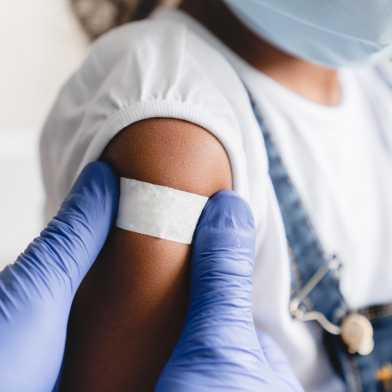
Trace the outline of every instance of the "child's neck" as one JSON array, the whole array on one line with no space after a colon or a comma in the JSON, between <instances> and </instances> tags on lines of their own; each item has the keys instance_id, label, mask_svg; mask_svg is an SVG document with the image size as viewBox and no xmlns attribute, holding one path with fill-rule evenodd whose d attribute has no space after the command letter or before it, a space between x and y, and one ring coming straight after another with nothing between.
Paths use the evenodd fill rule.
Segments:
<instances>
[{"instance_id":1,"label":"child's neck","mask_svg":"<svg viewBox=\"0 0 392 392\"><path fill-rule=\"evenodd\" d=\"M229 47L251 65L286 87L308 99L327 106L337 105L340 101L341 93L337 72L332 69L301 60L273 46L256 35L245 26L226 6L222 1L210 0L183 0L179 8L200 22Z\"/></svg>"}]
</instances>

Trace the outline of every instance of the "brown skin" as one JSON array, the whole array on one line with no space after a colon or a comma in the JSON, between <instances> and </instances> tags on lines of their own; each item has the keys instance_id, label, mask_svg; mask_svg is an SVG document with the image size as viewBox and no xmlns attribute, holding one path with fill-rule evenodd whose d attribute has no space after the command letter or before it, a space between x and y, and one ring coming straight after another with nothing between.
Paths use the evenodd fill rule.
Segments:
<instances>
[{"instance_id":1,"label":"brown skin","mask_svg":"<svg viewBox=\"0 0 392 392\"><path fill-rule=\"evenodd\" d=\"M187 306L189 246L114 228L101 254L79 289L72 308L61 391L83 392L152 391L157 379L179 336ZM209 196L220 190L231 188L231 173L228 159L222 145L206 130L185 121L161 118L144 120L133 124L116 136L104 151L102 158L113 166L119 175Z\"/></svg>"},{"instance_id":2,"label":"brown skin","mask_svg":"<svg viewBox=\"0 0 392 392\"><path fill-rule=\"evenodd\" d=\"M99 258L78 291L71 313L61 390L69 392L105 392L152 391L161 371L171 352L180 333L186 310L188 286L188 263L190 250L188 246L114 228ZM114 138L103 153L102 158L111 164L120 176L142 180L208 196L220 190L231 188L232 183L230 167L226 153L220 143L207 131L186 121L160 118L144 120L131 125ZM340 100L340 89L335 71L299 60L275 48L252 33L218 0L185 0L181 6L184 11L201 22L233 50L253 66L295 92L311 100L326 105L335 105Z\"/></svg>"}]
</instances>

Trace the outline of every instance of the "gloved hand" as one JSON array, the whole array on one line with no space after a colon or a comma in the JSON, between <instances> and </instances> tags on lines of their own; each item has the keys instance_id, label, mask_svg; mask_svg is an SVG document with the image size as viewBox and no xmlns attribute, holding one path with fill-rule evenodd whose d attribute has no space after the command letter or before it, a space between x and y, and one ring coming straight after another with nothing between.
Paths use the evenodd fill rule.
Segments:
<instances>
[{"instance_id":1,"label":"gloved hand","mask_svg":"<svg viewBox=\"0 0 392 392\"><path fill-rule=\"evenodd\" d=\"M157 386L157 392L228 391L301 391L300 387L291 372L283 355L272 341L266 335L260 334L260 344L253 326L251 307L252 271L254 259L254 224L248 207L233 192L222 192L210 199L201 217L195 237L192 262L192 299L185 329L171 359L165 369ZM0 380L1 390L16 392L50 391L54 386L60 370L64 347L67 322L71 304L75 293L81 281L96 258L106 238L116 213L118 201L118 180L108 165L98 162L89 165L83 172L59 212L39 238L34 241L15 263L0 273Z\"/></svg>"},{"instance_id":2,"label":"gloved hand","mask_svg":"<svg viewBox=\"0 0 392 392\"><path fill-rule=\"evenodd\" d=\"M52 390L60 371L65 343L67 322L72 301L81 281L98 255L106 239L117 210L119 189L118 180L109 166L101 162L95 162L86 167L71 191L58 214L41 234L13 264L5 268L0 274L0 390L8 392L44 392Z\"/></svg>"},{"instance_id":3,"label":"gloved hand","mask_svg":"<svg viewBox=\"0 0 392 392\"><path fill-rule=\"evenodd\" d=\"M209 200L203 212L196 230L193 244L191 288L191 299L186 322L182 335L156 387L156 392L226 392L230 391L269 392L287 392L302 391L301 387L291 371L283 354L271 338L260 332L258 336L255 330L252 314L252 273L255 255L255 232L254 223L249 207L233 192L225 191L217 194Z\"/></svg>"}]
</instances>

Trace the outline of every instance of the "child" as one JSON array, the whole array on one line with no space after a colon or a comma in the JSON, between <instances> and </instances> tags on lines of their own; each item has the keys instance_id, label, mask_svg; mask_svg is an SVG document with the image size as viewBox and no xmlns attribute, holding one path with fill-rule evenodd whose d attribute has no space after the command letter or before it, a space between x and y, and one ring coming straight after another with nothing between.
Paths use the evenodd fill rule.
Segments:
<instances>
[{"instance_id":1,"label":"child","mask_svg":"<svg viewBox=\"0 0 392 392\"><path fill-rule=\"evenodd\" d=\"M222 189L233 188L250 203L256 220L258 240L254 288L254 317L257 328L269 333L282 346L306 391L372 391L387 387L392 335L392 245L392 185L389 179L391 169L392 75L388 57L392 52L392 5L382 0L311 1L257 0L184 0L177 9L169 9L152 1L140 1L136 10L153 13L148 17L109 31L95 42L85 62L64 87L46 123L41 142L42 164L48 198L48 214L55 210L84 164L100 157L113 165L119 175L209 196ZM72 309L61 389L73 391L151 391L180 333L186 309L188 246L114 228L103 252L79 290ZM129 3L112 2L112 24L133 11Z\"/></svg>"}]
</instances>

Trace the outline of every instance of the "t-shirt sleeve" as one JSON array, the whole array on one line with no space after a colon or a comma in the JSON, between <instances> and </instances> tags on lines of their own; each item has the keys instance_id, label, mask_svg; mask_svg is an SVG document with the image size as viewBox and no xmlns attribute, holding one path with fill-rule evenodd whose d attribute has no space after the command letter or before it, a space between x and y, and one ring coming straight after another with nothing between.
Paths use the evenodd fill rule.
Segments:
<instances>
[{"instance_id":1,"label":"t-shirt sleeve","mask_svg":"<svg viewBox=\"0 0 392 392\"><path fill-rule=\"evenodd\" d=\"M108 143L119 131L135 122L152 117L177 118L197 124L214 134L226 149L230 160L235 159L240 143L238 125L228 102L219 90L198 65L197 57L193 54L187 44L187 28L181 24L147 20L132 23L114 30L104 36L93 45L85 61L62 88L45 124L41 138L40 149L42 173L47 196L46 215L47 219L55 212L81 170L87 163L98 158Z\"/></svg>"}]
</instances>

